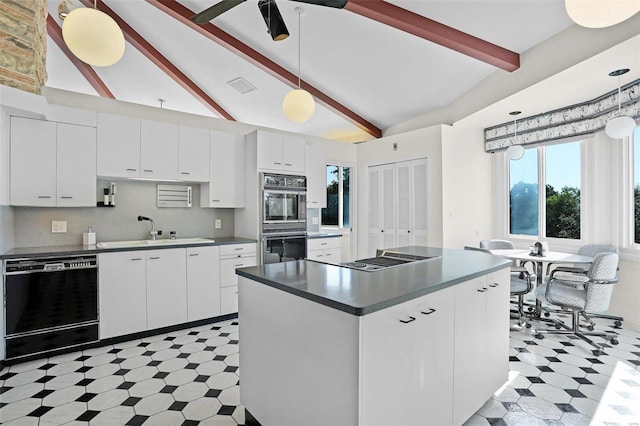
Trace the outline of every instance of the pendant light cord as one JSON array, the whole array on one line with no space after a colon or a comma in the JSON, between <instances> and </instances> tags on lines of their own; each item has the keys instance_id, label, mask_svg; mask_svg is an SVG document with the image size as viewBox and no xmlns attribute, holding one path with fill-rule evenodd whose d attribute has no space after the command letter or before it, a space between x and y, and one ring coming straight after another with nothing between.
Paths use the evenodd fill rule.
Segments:
<instances>
[{"instance_id":1,"label":"pendant light cord","mask_svg":"<svg viewBox=\"0 0 640 426\"><path fill-rule=\"evenodd\" d=\"M621 111L621 90L620 79L620 75L618 75L618 95L619 111L619 115Z\"/></svg>"},{"instance_id":2,"label":"pendant light cord","mask_svg":"<svg viewBox=\"0 0 640 426\"><path fill-rule=\"evenodd\" d=\"M302 13L298 12L298 38L299 36L298 43L298 88L301 89L301 80L300 76L301 72L301 14Z\"/></svg>"}]
</instances>

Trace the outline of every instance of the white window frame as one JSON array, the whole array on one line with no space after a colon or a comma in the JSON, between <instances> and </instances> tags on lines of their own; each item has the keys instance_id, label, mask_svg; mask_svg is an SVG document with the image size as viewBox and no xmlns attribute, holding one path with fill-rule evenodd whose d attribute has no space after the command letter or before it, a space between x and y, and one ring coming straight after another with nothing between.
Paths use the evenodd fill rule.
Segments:
<instances>
[{"instance_id":1,"label":"white window frame","mask_svg":"<svg viewBox=\"0 0 640 426\"><path fill-rule=\"evenodd\" d=\"M635 243L635 233L634 188L634 182L635 174L640 172L640 170L634 170L634 156L640 154L635 152L634 145L634 132L620 147L619 157L622 160L620 165L621 173L621 190L619 194L622 207L622 217L620 229L620 240L622 243L622 247L621 251L632 255L640 262L640 243Z\"/></svg>"},{"instance_id":2,"label":"white window frame","mask_svg":"<svg viewBox=\"0 0 640 426\"><path fill-rule=\"evenodd\" d=\"M338 167L338 225L326 225L322 223L322 208L320 212L320 226L322 229L333 230L351 230L353 227L353 215L354 199L353 201L354 177L355 167L349 164L344 163L336 164L338 162L327 162L325 169L325 179L326 177L326 171L327 167ZM348 227L344 227L343 218L344 209L343 202L343 183L342 174L344 168L350 168L350 197L349 199L350 223ZM326 195L326 191L327 183L325 180L325 197Z\"/></svg>"},{"instance_id":3,"label":"white window frame","mask_svg":"<svg viewBox=\"0 0 640 426\"><path fill-rule=\"evenodd\" d=\"M538 235L534 236L510 233L510 216L509 212L510 200L510 161L504 151L499 159L496 180L496 189L501 196L501 206L497 206L500 212L497 216L497 226L502 236L514 242L517 246L526 247L537 241L547 241L554 249L574 251L588 239L589 230L588 221L588 211L592 195L588 192L589 186L586 172L591 157L589 148L590 136L584 136L556 141L552 143L536 144L525 149L536 149L538 158L538 182L539 186L538 199ZM580 141L580 172L581 176L580 181L580 239L571 239L546 237L546 168L545 147L559 144L572 143Z\"/></svg>"}]
</instances>

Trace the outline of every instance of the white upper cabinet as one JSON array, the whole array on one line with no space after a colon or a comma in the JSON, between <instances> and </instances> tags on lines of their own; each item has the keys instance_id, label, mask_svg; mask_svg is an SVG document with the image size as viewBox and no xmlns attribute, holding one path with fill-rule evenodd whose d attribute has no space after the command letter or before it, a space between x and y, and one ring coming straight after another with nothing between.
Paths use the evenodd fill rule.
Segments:
<instances>
[{"instance_id":1,"label":"white upper cabinet","mask_svg":"<svg viewBox=\"0 0 640 426\"><path fill-rule=\"evenodd\" d=\"M11 117L11 205L24 206L61 207L95 206L96 200L96 128L16 117Z\"/></svg>"},{"instance_id":2,"label":"white upper cabinet","mask_svg":"<svg viewBox=\"0 0 640 426\"><path fill-rule=\"evenodd\" d=\"M326 208L327 204L326 187L326 152L324 147L307 145L306 148L306 162L307 186L307 208Z\"/></svg>"},{"instance_id":3,"label":"white upper cabinet","mask_svg":"<svg viewBox=\"0 0 640 426\"><path fill-rule=\"evenodd\" d=\"M57 123L57 206L64 207L95 206L96 200L96 128Z\"/></svg>"},{"instance_id":4,"label":"white upper cabinet","mask_svg":"<svg viewBox=\"0 0 640 426\"><path fill-rule=\"evenodd\" d=\"M245 139L243 135L216 131L210 131L210 182L205 184L201 185L201 207L240 208L245 207Z\"/></svg>"},{"instance_id":5,"label":"white upper cabinet","mask_svg":"<svg viewBox=\"0 0 640 426\"><path fill-rule=\"evenodd\" d=\"M52 122L15 117L11 117L11 124L11 201L11 205L34 206L56 206L56 123Z\"/></svg>"},{"instance_id":6,"label":"white upper cabinet","mask_svg":"<svg viewBox=\"0 0 640 426\"><path fill-rule=\"evenodd\" d=\"M140 176L144 178L166 180L178 180L178 124L159 122L155 121L141 120L140 145L140 166L141 172Z\"/></svg>"},{"instance_id":7,"label":"white upper cabinet","mask_svg":"<svg viewBox=\"0 0 640 426\"><path fill-rule=\"evenodd\" d=\"M111 177L140 177L140 119L103 113L99 113L97 123L97 172L98 176Z\"/></svg>"},{"instance_id":8,"label":"white upper cabinet","mask_svg":"<svg viewBox=\"0 0 640 426\"><path fill-rule=\"evenodd\" d=\"M210 130L203 128L198 128L180 125L179 132L178 178L182 180L198 182L208 182L210 177L209 173L210 161L209 163L210 149Z\"/></svg>"},{"instance_id":9,"label":"white upper cabinet","mask_svg":"<svg viewBox=\"0 0 640 426\"><path fill-rule=\"evenodd\" d=\"M258 169L260 169L300 174L305 172L305 141L302 137L259 131L257 133L257 163Z\"/></svg>"}]
</instances>

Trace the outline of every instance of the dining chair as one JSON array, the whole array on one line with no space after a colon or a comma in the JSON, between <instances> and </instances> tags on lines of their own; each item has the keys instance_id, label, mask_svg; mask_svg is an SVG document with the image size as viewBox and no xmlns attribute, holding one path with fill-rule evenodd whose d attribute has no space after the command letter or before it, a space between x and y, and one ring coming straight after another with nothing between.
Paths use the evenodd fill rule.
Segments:
<instances>
[{"instance_id":1,"label":"dining chair","mask_svg":"<svg viewBox=\"0 0 640 426\"><path fill-rule=\"evenodd\" d=\"M586 275L587 281L573 281L557 278L554 269L548 281L536 289L536 298L541 302L557 306L571 311L572 317L571 328L558 319L545 320L551 322L556 329L536 329L535 334L536 338L543 338L543 334L570 334L575 335L596 348L593 352L596 356L603 354L603 347L586 336L599 336L609 340L611 344L618 344L615 333L600 331L580 331L579 326L580 315L585 312L601 312L608 309L614 285L618 281L617 277L618 255L614 253L598 253L595 257Z\"/></svg>"},{"instance_id":2,"label":"dining chair","mask_svg":"<svg viewBox=\"0 0 640 426\"><path fill-rule=\"evenodd\" d=\"M586 281L589 266L584 264L577 264L572 266L559 266L555 267L556 274L556 278L561 279L565 279L569 281ZM615 245L595 244L588 244L580 247L577 253L579 255L593 257L600 253L618 253L618 249ZM623 317L601 313L583 312L582 315L587 322L587 328L591 330L596 326L592 318L602 318L614 321L615 326L621 326L624 319ZM551 262L547 266L546 275L549 276L552 264Z\"/></svg>"},{"instance_id":3,"label":"dining chair","mask_svg":"<svg viewBox=\"0 0 640 426\"><path fill-rule=\"evenodd\" d=\"M530 328L531 324L528 322L527 317L524 312L524 296L533 290L533 282L530 273L526 268L519 266L514 262L511 267L510 280L510 296L517 296L517 308L514 312L513 310L511 318L516 319L518 323L517 327L512 327L513 330L518 330L523 327ZM465 246L463 249L483 252L491 255L490 249L482 248L471 246Z\"/></svg>"}]
</instances>

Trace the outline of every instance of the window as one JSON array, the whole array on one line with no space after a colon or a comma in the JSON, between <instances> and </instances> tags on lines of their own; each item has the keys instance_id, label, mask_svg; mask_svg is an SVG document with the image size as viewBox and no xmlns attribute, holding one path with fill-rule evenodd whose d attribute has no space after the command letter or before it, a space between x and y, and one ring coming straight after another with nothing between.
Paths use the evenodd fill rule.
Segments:
<instances>
[{"instance_id":1,"label":"window","mask_svg":"<svg viewBox=\"0 0 640 426\"><path fill-rule=\"evenodd\" d=\"M327 185L327 208L322 208L322 225L335 227L346 228L350 228L350 180L351 168L342 166L328 165L326 169Z\"/></svg>"},{"instance_id":2,"label":"window","mask_svg":"<svg viewBox=\"0 0 640 426\"><path fill-rule=\"evenodd\" d=\"M527 149L523 158L517 161L510 161L509 169L510 185L510 217L509 226L510 234L514 234L566 239L580 239L581 235L581 142L572 142L563 144ZM540 207L540 201L544 201L544 208Z\"/></svg>"},{"instance_id":3,"label":"window","mask_svg":"<svg viewBox=\"0 0 640 426\"><path fill-rule=\"evenodd\" d=\"M634 199L634 241L636 244L640 244L640 127L636 127L633 137L633 155L634 157L633 161L634 179L633 183Z\"/></svg>"}]
</instances>

